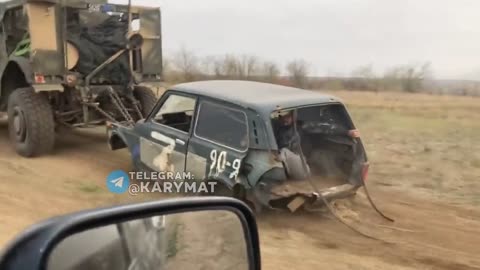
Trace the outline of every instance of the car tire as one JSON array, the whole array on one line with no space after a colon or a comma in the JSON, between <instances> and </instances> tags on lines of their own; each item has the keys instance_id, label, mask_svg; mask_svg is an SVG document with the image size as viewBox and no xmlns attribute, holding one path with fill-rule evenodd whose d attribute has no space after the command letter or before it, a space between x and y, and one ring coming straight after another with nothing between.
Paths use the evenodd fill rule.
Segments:
<instances>
[{"instance_id":1,"label":"car tire","mask_svg":"<svg viewBox=\"0 0 480 270\"><path fill-rule=\"evenodd\" d=\"M8 124L10 140L18 154L25 157L33 157L48 153L53 150L55 139L55 126L53 113L47 98L44 95L36 93L32 87L20 88L16 90L10 95L8 103Z\"/></svg>"},{"instance_id":2,"label":"car tire","mask_svg":"<svg viewBox=\"0 0 480 270\"><path fill-rule=\"evenodd\" d=\"M140 105L140 110L144 118L148 116L155 106L157 101L157 98L155 94L150 88L141 86L138 86L134 88L134 97L139 101Z\"/></svg>"}]
</instances>

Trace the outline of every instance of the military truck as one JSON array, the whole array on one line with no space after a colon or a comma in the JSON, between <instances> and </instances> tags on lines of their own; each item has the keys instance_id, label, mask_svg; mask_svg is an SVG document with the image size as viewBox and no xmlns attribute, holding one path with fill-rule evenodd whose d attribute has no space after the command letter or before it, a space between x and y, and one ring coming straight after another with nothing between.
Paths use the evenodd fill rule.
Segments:
<instances>
[{"instance_id":1,"label":"military truck","mask_svg":"<svg viewBox=\"0 0 480 270\"><path fill-rule=\"evenodd\" d=\"M125 5L110 4L105 0L45 0L41 1L27 0L13 0L0 3L0 72L1 76L0 91L0 112L7 112L10 141L19 155L33 157L52 152L55 142L55 133L58 127L63 126L74 128L95 127L110 122L131 125L148 114L156 103L156 97L152 87L162 82L162 58L161 17L160 8L134 6L130 1Z\"/></svg>"}]
</instances>

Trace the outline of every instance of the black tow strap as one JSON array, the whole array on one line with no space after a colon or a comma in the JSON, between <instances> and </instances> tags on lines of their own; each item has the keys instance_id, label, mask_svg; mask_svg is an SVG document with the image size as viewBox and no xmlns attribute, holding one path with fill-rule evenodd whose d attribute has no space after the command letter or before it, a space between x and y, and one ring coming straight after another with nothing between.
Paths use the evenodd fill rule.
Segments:
<instances>
[{"instance_id":1,"label":"black tow strap","mask_svg":"<svg viewBox=\"0 0 480 270\"><path fill-rule=\"evenodd\" d=\"M310 176L310 171L309 169L303 153L303 149L301 147L301 141L300 144L300 154L303 168L309 175L307 178L310 184L314 191L322 200L331 214L335 217L335 219L353 231L367 238L384 242L389 243L389 242L373 236L367 234L359 230L350 224L345 221L336 213L334 208L330 204L327 199L323 196L319 190L313 182ZM386 216L376 207L371 198L364 183L363 182L363 186L368 199L373 208L383 217L388 220L393 222L393 219ZM294 110L293 114L294 122L293 120L294 126L294 130L296 134L299 134L297 128L296 122L297 116L297 110Z\"/></svg>"}]
</instances>

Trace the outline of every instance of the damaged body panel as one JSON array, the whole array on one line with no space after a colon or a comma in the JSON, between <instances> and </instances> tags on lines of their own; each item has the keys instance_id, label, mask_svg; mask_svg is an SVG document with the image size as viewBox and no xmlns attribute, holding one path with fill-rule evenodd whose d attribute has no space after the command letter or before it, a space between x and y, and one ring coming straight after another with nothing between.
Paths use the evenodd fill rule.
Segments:
<instances>
[{"instance_id":1,"label":"damaged body panel","mask_svg":"<svg viewBox=\"0 0 480 270\"><path fill-rule=\"evenodd\" d=\"M122 144L130 149L134 164L158 171L182 171L191 172L197 181L213 180L219 182L232 191L233 195L260 207L287 209L294 211L301 207L315 206L324 199L328 200L350 196L361 186L366 177L368 162L361 140L342 102L334 97L299 89L262 83L239 81L206 81L176 85L166 92L148 118L131 128L114 125L109 129L110 143L113 150L116 138L128 139ZM165 142L158 146L159 141Z\"/></svg>"}]
</instances>

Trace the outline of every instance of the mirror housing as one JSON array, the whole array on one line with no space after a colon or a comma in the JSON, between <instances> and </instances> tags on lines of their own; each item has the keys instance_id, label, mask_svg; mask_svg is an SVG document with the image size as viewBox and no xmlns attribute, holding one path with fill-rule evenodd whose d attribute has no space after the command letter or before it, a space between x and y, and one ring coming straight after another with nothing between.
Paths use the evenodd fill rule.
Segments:
<instances>
[{"instance_id":1,"label":"mirror housing","mask_svg":"<svg viewBox=\"0 0 480 270\"><path fill-rule=\"evenodd\" d=\"M49 258L54 249L65 239L75 234L114 224L158 216L213 210L223 210L236 214L243 228L243 235L246 247L246 256L248 260L248 269L254 270L261 269L258 231L255 218L249 207L239 200L223 197L201 197L199 198L186 198L165 200L90 210L53 218L33 226L18 237L8 246L0 258L0 269L5 270L21 269L40 270L46 270Z\"/></svg>"}]
</instances>

